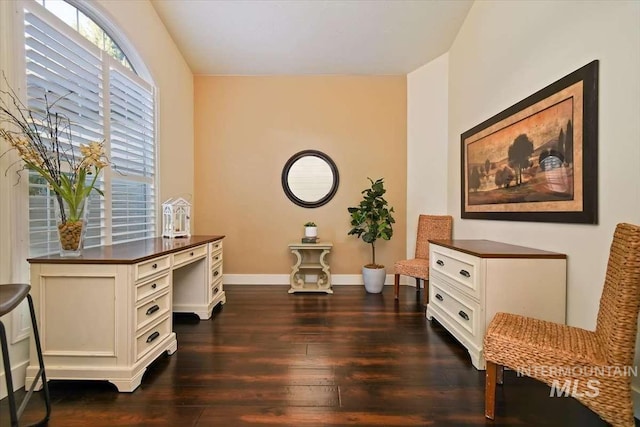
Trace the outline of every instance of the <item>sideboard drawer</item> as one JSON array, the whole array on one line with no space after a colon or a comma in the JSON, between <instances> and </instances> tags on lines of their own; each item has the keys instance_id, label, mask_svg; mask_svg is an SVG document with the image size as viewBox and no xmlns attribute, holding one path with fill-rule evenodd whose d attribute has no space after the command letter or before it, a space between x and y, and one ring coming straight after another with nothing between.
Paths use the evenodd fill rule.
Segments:
<instances>
[{"instance_id":1,"label":"sideboard drawer","mask_svg":"<svg viewBox=\"0 0 640 427\"><path fill-rule=\"evenodd\" d=\"M165 316L162 320L141 334L137 336L136 343L136 360L140 359L141 357L163 341L171 332L171 327L170 316Z\"/></svg>"},{"instance_id":2,"label":"sideboard drawer","mask_svg":"<svg viewBox=\"0 0 640 427\"><path fill-rule=\"evenodd\" d=\"M477 338L479 305L470 301L465 301L460 295L455 295L455 291L441 287L434 283L431 283L432 296L430 296L430 302L443 311L457 324L468 333L470 337Z\"/></svg>"},{"instance_id":3,"label":"sideboard drawer","mask_svg":"<svg viewBox=\"0 0 640 427\"><path fill-rule=\"evenodd\" d=\"M164 315L169 311L171 307L170 294L168 290L165 293L137 307L136 312L136 330L140 330L160 317Z\"/></svg>"},{"instance_id":4,"label":"sideboard drawer","mask_svg":"<svg viewBox=\"0 0 640 427\"><path fill-rule=\"evenodd\" d=\"M139 263L135 267L135 281L140 280L166 270L170 269L170 255L161 257Z\"/></svg>"},{"instance_id":5,"label":"sideboard drawer","mask_svg":"<svg viewBox=\"0 0 640 427\"><path fill-rule=\"evenodd\" d=\"M434 247L430 257L430 269L446 276L460 284L460 290L477 298L479 297L479 288L480 282L479 278L480 268L478 258L467 255L463 253L450 251L446 248Z\"/></svg>"},{"instance_id":6,"label":"sideboard drawer","mask_svg":"<svg viewBox=\"0 0 640 427\"><path fill-rule=\"evenodd\" d=\"M203 257L207 255L207 249L206 245L196 247L177 253L173 255L173 263L174 267L177 267Z\"/></svg>"},{"instance_id":7,"label":"sideboard drawer","mask_svg":"<svg viewBox=\"0 0 640 427\"><path fill-rule=\"evenodd\" d=\"M137 285L135 293L136 303L157 293L159 293L168 288L170 283L170 274L165 274L165 275L155 278L154 279Z\"/></svg>"}]
</instances>

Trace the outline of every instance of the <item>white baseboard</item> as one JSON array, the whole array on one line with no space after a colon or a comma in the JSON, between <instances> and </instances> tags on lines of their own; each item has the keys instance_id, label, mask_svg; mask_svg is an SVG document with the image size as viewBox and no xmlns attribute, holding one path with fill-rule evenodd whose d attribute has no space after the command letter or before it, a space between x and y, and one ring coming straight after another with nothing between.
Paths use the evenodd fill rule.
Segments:
<instances>
[{"instance_id":1,"label":"white baseboard","mask_svg":"<svg viewBox=\"0 0 640 427\"><path fill-rule=\"evenodd\" d=\"M229 274L225 273L223 276L223 285L290 285L290 274ZM363 285L362 274L331 274L332 285ZM385 280L385 285L393 285L394 277L392 274L387 274Z\"/></svg>"},{"instance_id":2,"label":"white baseboard","mask_svg":"<svg viewBox=\"0 0 640 427\"><path fill-rule=\"evenodd\" d=\"M631 390L632 388L632 396L634 411L634 417L640 419L640 387L635 385L632 385Z\"/></svg>"},{"instance_id":3,"label":"white baseboard","mask_svg":"<svg viewBox=\"0 0 640 427\"><path fill-rule=\"evenodd\" d=\"M25 386L26 370L30 360L26 360L13 366L11 370L14 391L19 389ZM4 399L7 395L7 391L5 374L4 371L0 373L0 399Z\"/></svg>"}]
</instances>

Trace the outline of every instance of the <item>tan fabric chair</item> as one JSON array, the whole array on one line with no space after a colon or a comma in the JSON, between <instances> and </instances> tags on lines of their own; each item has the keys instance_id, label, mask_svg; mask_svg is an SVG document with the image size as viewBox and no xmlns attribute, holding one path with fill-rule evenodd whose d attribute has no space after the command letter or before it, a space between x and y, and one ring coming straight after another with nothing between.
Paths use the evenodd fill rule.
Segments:
<instances>
[{"instance_id":1,"label":"tan fabric chair","mask_svg":"<svg viewBox=\"0 0 640 427\"><path fill-rule=\"evenodd\" d=\"M605 282L601 298L595 332L568 326L511 314L498 313L490 324L484 339L484 350L487 363L485 405L485 417L494 419L496 382L502 383L502 373L505 366L550 385L555 395L569 393L613 426L628 427L634 426L631 390L631 374L633 364L638 314L640 307L640 226L620 223L616 228L610 250Z\"/></svg>"},{"instance_id":2,"label":"tan fabric chair","mask_svg":"<svg viewBox=\"0 0 640 427\"><path fill-rule=\"evenodd\" d=\"M428 301L428 289L426 283L429 277L429 239L435 239L446 240L451 239L453 218L445 215L420 215L418 225L415 258L406 260L397 261L394 266L394 276L395 298L398 299L399 295L399 281L400 275L404 275L416 278L416 290L420 290L420 279L425 281L425 292Z\"/></svg>"}]
</instances>

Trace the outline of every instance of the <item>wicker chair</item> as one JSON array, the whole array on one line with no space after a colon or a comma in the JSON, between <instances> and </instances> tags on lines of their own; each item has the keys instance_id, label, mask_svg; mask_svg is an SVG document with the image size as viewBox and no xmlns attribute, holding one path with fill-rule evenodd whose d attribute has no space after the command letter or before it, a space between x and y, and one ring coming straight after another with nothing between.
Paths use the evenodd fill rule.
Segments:
<instances>
[{"instance_id":1,"label":"wicker chair","mask_svg":"<svg viewBox=\"0 0 640 427\"><path fill-rule=\"evenodd\" d=\"M440 215L420 215L418 225L415 258L406 260L397 261L394 266L394 275L395 299L399 298L399 281L400 275L404 275L416 278L416 291L420 290L420 280L428 281L429 275L429 239L440 239L444 240L451 239L452 233L452 224L453 220L452 216ZM428 301L428 289L425 281L425 289Z\"/></svg>"},{"instance_id":2,"label":"wicker chair","mask_svg":"<svg viewBox=\"0 0 640 427\"><path fill-rule=\"evenodd\" d=\"M640 226L620 223L616 228L610 250L605 282L601 298L595 332L511 314L498 313L489 325L484 340L484 350L487 363L485 401L485 417L494 419L496 383L502 383L503 366L507 367L548 384L556 394L569 393L613 426L634 427L631 391L631 373L633 364L638 314L640 307Z\"/></svg>"}]
</instances>

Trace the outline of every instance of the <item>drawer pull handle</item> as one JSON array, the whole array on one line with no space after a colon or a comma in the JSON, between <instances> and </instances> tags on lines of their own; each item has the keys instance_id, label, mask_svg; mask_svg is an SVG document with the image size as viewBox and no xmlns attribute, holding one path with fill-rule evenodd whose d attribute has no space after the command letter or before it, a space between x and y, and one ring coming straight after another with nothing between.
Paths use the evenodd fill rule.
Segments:
<instances>
[{"instance_id":1,"label":"drawer pull handle","mask_svg":"<svg viewBox=\"0 0 640 427\"><path fill-rule=\"evenodd\" d=\"M158 287L159 286L154 283L155 284L151 285L151 289L154 289Z\"/></svg>"},{"instance_id":2,"label":"drawer pull handle","mask_svg":"<svg viewBox=\"0 0 640 427\"><path fill-rule=\"evenodd\" d=\"M152 266L153 269L157 269L158 266L157 263L154 263Z\"/></svg>"},{"instance_id":3,"label":"drawer pull handle","mask_svg":"<svg viewBox=\"0 0 640 427\"><path fill-rule=\"evenodd\" d=\"M435 297L437 299L440 301L443 301L443 297L439 294L436 294Z\"/></svg>"},{"instance_id":4,"label":"drawer pull handle","mask_svg":"<svg viewBox=\"0 0 640 427\"><path fill-rule=\"evenodd\" d=\"M460 270L459 274L463 276L468 278L470 277L470 273L468 271L464 270Z\"/></svg>"},{"instance_id":5,"label":"drawer pull handle","mask_svg":"<svg viewBox=\"0 0 640 427\"><path fill-rule=\"evenodd\" d=\"M444 261L440 260L439 261L438 259L436 263L440 266L444 266Z\"/></svg>"},{"instance_id":6,"label":"drawer pull handle","mask_svg":"<svg viewBox=\"0 0 640 427\"><path fill-rule=\"evenodd\" d=\"M459 316L463 318L463 319L468 321L469 320L469 316L463 311L459 311Z\"/></svg>"},{"instance_id":7,"label":"drawer pull handle","mask_svg":"<svg viewBox=\"0 0 640 427\"><path fill-rule=\"evenodd\" d=\"M146 341L148 343L150 343L156 339L160 336L160 334L157 330L150 335L148 337Z\"/></svg>"},{"instance_id":8,"label":"drawer pull handle","mask_svg":"<svg viewBox=\"0 0 640 427\"><path fill-rule=\"evenodd\" d=\"M215 259L215 261L219 260L219 256L216 256Z\"/></svg>"},{"instance_id":9,"label":"drawer pull handle","mask_svg":"<svg viewBox=\"0 0 640 427\"><path fill-rule=\"evenodd\" d=\"M215 277L219 275L219 271L217 269L215 272L214 270L213 276Z\"/></svg>"},{"instance_id":10,"label":"drawer pull handle","mask_svg":"<svg viewBox=\"0 0 640 427\"><path fill-rule=\"evenodd\" d=\"M190 256L194 256L194 252L190 252Z\"/></svg>"},{"instance_id":11,"label":"drawer pull handle","mask_svg":"<svg viewBox=\"0 0 640 427\"><path fill-rule=\"evenodd\" d=\"M159 310L160 309L158 305L156 304L155 304L146 311L146 315L150 315Z\"/></svg>"},{"instance_id":12,"label":"drawer pull handle","mask_svg":"<svg viewBox=\"0 0 640 427\"><path fill-rule=\"evenodd\" d=\"M218 293L219 292L219 288L217 287L215 288L213 294L214 292L214 295Z\"/></svg>"}]
</instances>

